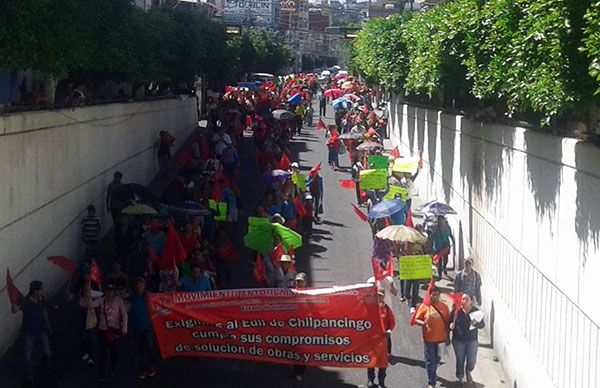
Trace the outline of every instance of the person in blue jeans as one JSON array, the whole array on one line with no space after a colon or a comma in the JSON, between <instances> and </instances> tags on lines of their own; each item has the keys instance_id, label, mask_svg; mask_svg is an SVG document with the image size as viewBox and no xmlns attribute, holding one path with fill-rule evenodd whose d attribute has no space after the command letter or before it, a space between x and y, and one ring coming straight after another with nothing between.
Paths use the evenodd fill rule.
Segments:
<instances>
[{"instance_id":1,"label":"person in blue jeans","mask_svg":"<svg viewBox=\"0 0 600 388\"><path fill-rule=\"evenodd\" d=\"M11 310L15 315L18 311L22 311L23 315L22 331L23 337L24 371L25 386L32 386L34 381L32 356L34 347L37 342L40 346L43 354L42 360L47 371L51 374L50 366L51 356L49 337L50 328L43 293L43 282L35 280L31 282L28 295L24 297L17 303L13 303Z\"/></svg>"},{"instance_id":2,"label":"person in blue jeans","mask_svg":"<svg viewBox=\"0 0 600 388\"><path fill-rule=\"evenodd\" d=\"M471 374L475 367L478 348L478 330L485 326L483 319L478 322L470 317L470 314L479 310L473 306L470 294L462 294L461 307L456 314L452 313L452 321L450 324L450 329L453 333L452 342L456 358L456 377L461 385L465 378L465 370L466 372L466 380L469 384L473 382Z\"/></svg>"}]
</instances>

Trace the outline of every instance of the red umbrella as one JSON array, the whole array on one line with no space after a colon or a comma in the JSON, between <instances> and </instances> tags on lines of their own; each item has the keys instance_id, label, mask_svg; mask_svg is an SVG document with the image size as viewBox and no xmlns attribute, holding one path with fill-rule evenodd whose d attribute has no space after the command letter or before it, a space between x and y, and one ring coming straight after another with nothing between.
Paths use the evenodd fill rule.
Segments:
<instances>
[{"instance_id":1,"label":"red umbrella","mask_svg":"<svg viewBox=\"0 0 600 388\"><path fill-rule=\"evenodd\" d=\"M330 98L336 99L342 95L343 93L344 92L340 89L328 89L323 92L323 95L327 97L332 97Z\"/></svg>"}]
</instances>

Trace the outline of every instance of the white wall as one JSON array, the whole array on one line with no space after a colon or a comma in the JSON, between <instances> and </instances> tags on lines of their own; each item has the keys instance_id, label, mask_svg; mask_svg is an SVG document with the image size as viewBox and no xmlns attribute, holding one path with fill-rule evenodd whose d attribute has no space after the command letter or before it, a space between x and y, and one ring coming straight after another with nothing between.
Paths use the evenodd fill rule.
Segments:
<instances>
[{"instance_id":1,"label":"white wall","mask_svg":"<svg viewBox=\"0 0 600 388\"><path fill-rule=\"evenodd\" d=\"M46 293L51 294L66 281L65 273L47 262L46 257L52 255L62 255L78 260L82 247L80 241L80 220L88 204L94 204L102 220L105 233L112 225L105 206L104 191L116 169L124 173L124 182L148 183L158 170L153 146L160 130L169 130L176 138L176 150L198 124L195 98L182 97L178 99L133 103L110 104L63 110L19 113L0 117L0 328L0 354L4 353L19 332L21 315L11 315L5 284L5 271L8 266L18 288L26 294L30 280L39 279L45 283Z\"/></svg>"},{"instance_id":2,"label":"white wall","mask_svg":"<svg viewBox=\"0 0 600 388\"><path fill-rule=\"evenodd\" d=\"M449 217L458 243L457 265L462 265L465 256L473 255L484 282L483 297L488 326L493 338L493 344L508 374L518 387L552 387L585 388L600 387L600 314L597 281L600 271L600 150L576 140L561 138L521 128L477 123L460 116L445 114L435 110L404 105L394 98L388 105L392 142L399 147L402 155L416 155L419 149L423 149L424 167L416 181L421 201L436 199L450 204L460 215Z\"/></svg>"}]
</instances>

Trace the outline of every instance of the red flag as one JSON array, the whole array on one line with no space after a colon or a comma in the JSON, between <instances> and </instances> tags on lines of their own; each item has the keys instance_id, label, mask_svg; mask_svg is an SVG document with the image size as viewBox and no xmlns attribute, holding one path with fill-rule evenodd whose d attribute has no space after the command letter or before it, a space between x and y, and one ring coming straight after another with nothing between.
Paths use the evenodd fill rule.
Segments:
<instances>
[{"instance_id":1,"label":"red flag","mask_svg":"<svg viewBox=\"0 0 600 388\"><path fill-rule=\"evenodd\" d=\"M317 174L320 169L321 165L321 162L319 162L309 171L309 175L312 176Z\"/></svg>"},{"instance_id":2,"label":"red flag","mask_svg":"<svg viewBox=\"0 0 600 388\"><path fill-rule=\"evenodd\" d=\"M438 252L434 254L433 259L433 263L437 264L440 259L444 256L448 254L449 254L450 248L449 246L444 248Z\"/></svg>"},{"instance_id":3,"label":"red flag","mask_svg":"<svg viewBox=\"0 0 600 388\"><path fill-rule=\"evenodd\" d=\"M397 146L392 150L390 155L394 157L395 158L400 158L401 156L398 148Z\"/></svg>"},{"instance_id":4,"label":"red flag","mask_svg":"<svg viewBox=\"0 0 600 388\"><path fill-rule=\"evenodd\" d=\"M166 265L168 263L170 264L175 263L175 265L181 264L186 258L187 254L184 248L181 243L173 225L169 222L163 251L161 256L161 262Z\"/></svg>"},{"instance_id":5,"label":"red flag","mask_svg":"<svg viewBox=\"0 0 600 388\"><path fill-rule=\"evenodd\" d=\"M326 128L325 124L321 118L319 118L316 128L318 130L322 130Z\"/></svg>"},{"instance_id":6,"label":"red flag","mask_svg":"<svg viewBox=\"0 0 600 388\"><path fill-rule=\"evenodd\" d=\"M90 278L94 283L99 284L102 282L102 272L100 268L95 259L92 259L90 271Z\"/></svg>"},{"instance_id":7,"label":"red flag","mask_svg":"<svg viewBox=\"0 0 600 388\"><path fill-rule=\"evenodd\" d=\"M285 153L282 153L282 155L278 163L277 168L283 170L287 170L290 168L291 164L291 162Z\"/></svg>"},{"instance_id":8,"label":"red flag","mask_svg":"<svg viewBox=\"0 0 600 388\"><path fill-rule=\"evenodd\" d=\"M300 199L297 195L294 199L294 203L296 208L296 212L297 216L301 218L305 217L307 213L305 208Z\"/></svg>"},{"instance_id":9,"label":"red flag","mask_svg":"<svg viewBox=\"0 0 600 388\"><path fill-rule=\"evenodd\" d=\"M71 275L75 273L77 269L77 264L65 257L61 256L49 256L51 257L47 257L47 260L65 271Z\"/></svg>"},{"instance_id":10,"label":"red flag","mask_svg":"<svg viewBox=\"0 0 600 388\"><path fill-rule=\"evenodd\" d=\"M460 292L456 292L452 293L445 293L450 299L453 302L454 306L454 310L455 316L461 308L462 306L462 295L464 295Z\"/></svg>"},{"instance_id":11,"label":"red flag","mask_svg":"<svg viewBox=\"0 0 600 388\"><path fill-rule=\"evenodd\" d=\"M352 206L354 211L356 214L361 220L366 222L368 219L367 215L363 212L357 207L353 204L350 205Z\"/></svg>"},{"instance_id":12,"label":"red flag","mask_svg":"<svg viewBox=\"0 0 600 388\"><path fill-rule=\"evenodd\" d=\"M267 285L267 278L262 255L261 255L257 253L256 260L254 265L253 278L254 280L258 285L265 286Z\"/></svg>"},{"instance_id":13,"label":"red flag","mask_svg":"<svg viewBox=\"0 0 600 388\"><path fill-rule=\"evenodd\" d=\"M431 278L430 283L429 283L423 303L424 305L428 306L431 304L430 299L430 291L433 286L434 286L435 282L433 278ZM411 317L410 321L410 325L413 326L416 324L416 316L418 309L415 309L415 310Z\"/></svg>"},{"instance_id":14,"label":"red flag","mask_svg":"<svg viewBox=\"0 0 600 388\"><path fill-rule=\"evenodd\" d=\"M393 276L393 260L391 256L390 257L385 271L381 268L380 261L374 257L372 257L372 265L374 272L374 276L376 280L380 281L384 279L385 277L389 276Z\"/></svg>"},{"instance_id":15,"label":"red flag","mask_svg":"<svg viewBox=\"0 0 600 388\"><path fill-rule=\"evenodd\" d=\"M8 268L7 267L6 278L6 287L7 291L11 304L19 304L23 297L23 295L20 291L14 284Z\"/></svg>"},{"instance_id":16,"label":"red flag","mask_svg":"<svg viewBox=\"0 0 600 388\"><path fill-rule=\"evenodd\" d=\"M245 122L247 127L251 126L253 122L252 117L250 115L246 115L246 117Z\"/></svg>"},{"instance_id":17,"label":"red flag","mask_svg":"<svg viewBox=\"0 0 600 388\"><path fill-rule=\"evenodd\" d=\"M407 213L406 220L406 226L413 228L414 228L414 225L412 219L412 210L410 209L409 208Z\"/></svg>"},{"instance_id":18,"label":"red flag","mask_svg":"<svg viewBox=\"0 0 600 388\"><path fill-rule=\"evenodd\" d=\"M347 179L340 179L339 182L341 188L348 189L355 189L355 183L353 180Z\"/></svg>"},{"instance_id":19,"label":"red flag","mask_svg":"<svg viewBox=\"0 0 600 388\"><path fill-rule=\"evenodd\" d=\"M290 246L287 254L293 259L295 259L294 249L293 244L290 244ZM290 270L294 272L296 272L296 270L294 262L293 261L290 265Z\"/></svg>"},{"instance_id":20,"label":"red flag","mask_svg":"<svg viewBox=\"0 0 600 388\"><path fill-rule=\"evenodd\" d=\"M178 154L175 158L176 162L181 166L183 166L187 164L191 159L192 161L192 153L190 149L189 148L185 150L184 150Z\"/></svg>"},{"instance_id":21,"label":"red flag","mask_svg":"<svg viewBox=\"0 0 600 388\"><path fill-rule=\"evenodd\" d=\"M283 247L281 243L279 243L274 249L271 254L271 257L270 257L274 264L276 264L278 266L280 265L280 261L281 257L284 253Z\"/></svg>"},{"instance_id":22,"label":"red flag","mask_svg":"<svg viewBox=\"0 0 600 388\"><path fill-rule=\"evenodd\" d=\"M215 181L212 188L211 198L217 202L222 202L223 200L223 195L221 186L219 182Z\"/></svg>"}]
</instances>

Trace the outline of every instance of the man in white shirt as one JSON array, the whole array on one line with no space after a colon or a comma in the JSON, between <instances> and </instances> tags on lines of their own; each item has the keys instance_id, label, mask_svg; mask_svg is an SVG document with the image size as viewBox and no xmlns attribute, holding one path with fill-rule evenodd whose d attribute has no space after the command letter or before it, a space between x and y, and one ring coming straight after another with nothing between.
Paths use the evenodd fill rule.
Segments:
<instances>
[{"instance_id":1,"label":"man in white shirt","mask_svg":"<svg viewBox=\"0 0 600 388\"><path fill-rule=\"evenodd\" d=\"M223 127L220 127L213 137L212 140L214 147L215 152L219 157L227 147L227 146L232 144L231 138L225 131Z\"/></svg>"}]
</instances>

